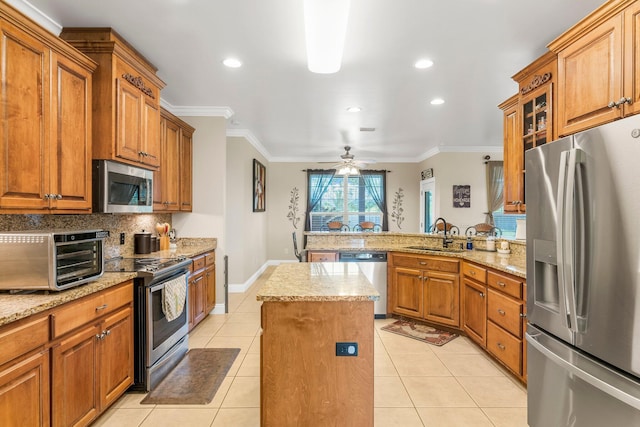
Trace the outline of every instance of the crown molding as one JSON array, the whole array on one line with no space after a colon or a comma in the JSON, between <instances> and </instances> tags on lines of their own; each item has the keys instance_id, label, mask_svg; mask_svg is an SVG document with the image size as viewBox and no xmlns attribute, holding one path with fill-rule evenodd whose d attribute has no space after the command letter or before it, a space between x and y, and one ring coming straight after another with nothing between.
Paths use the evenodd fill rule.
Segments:
<instances>
[{"instance_id":1,"label":"crown molding","mask_svg":"<svg viewBox=\"0 0 640 427\"><path fill-rule=\"evenodd\" d=\"M223 117L227 120L234 115L234 111L230 107L222 106L174 106L161 97L160 103L162 107L177 116L218 117Z\"/></svg>"},{"instance_id":2,"label":"crown molding","mask_svg":"<svg viewBox=\"0 0 640 427\"><path fill-rule=\"evenodd\" d=\"M265 157L267 161L271 162L272 158L270 154L266 149L260 142L256 136L248 129L227 129L226 134L227 137L240 137L245 139L261 154Z\"/></svg>"},{"instance_id":3,"label":"crown molding","mask_svg":"<svg viewBox=\"0 0 640 427\"><path fill-rule=\"evenodd\" d=\"M26 0L3 0L8 4L12 6L36 22L36 23L55 35L58 37L63 27L41 11Z\"/></svg>"}]
</instances>

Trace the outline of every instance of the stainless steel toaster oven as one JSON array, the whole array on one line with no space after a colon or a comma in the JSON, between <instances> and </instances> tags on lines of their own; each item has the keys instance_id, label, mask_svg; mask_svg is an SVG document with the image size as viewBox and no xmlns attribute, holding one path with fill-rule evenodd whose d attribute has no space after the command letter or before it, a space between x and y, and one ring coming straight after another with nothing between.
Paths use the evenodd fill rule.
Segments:
<instances>
[{"instance_id":1,"label":"stainless steel toaster oven","mask_svg":"<svg viewBox=\"0 0 640 427\"><path fill-rule=\"evenodd\" d=\"M64 290L96 279L104 273L104 239L109 233L103 230L83 230L81 231L44 231L22 232L0 232L0 290Z\"/></svg>"}]
</instances>

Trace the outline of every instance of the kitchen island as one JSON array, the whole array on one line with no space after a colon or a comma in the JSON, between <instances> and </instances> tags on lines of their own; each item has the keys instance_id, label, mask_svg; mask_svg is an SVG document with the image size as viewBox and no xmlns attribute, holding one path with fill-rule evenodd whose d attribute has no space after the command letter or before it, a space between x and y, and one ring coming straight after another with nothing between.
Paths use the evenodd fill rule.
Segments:
<instances>
[{"instance_id":1,"label":"kitchen island","mask_svg":"<svg viewBox=\"0 0 640 427\"><path fill-rule=\"evenodd\" d=\"M296 263L279 265L257 295L257 300L263 302L261 316L261 426L339 425L344 426L373 426L374 390L374 302L380 296L355 263Z\"/></svg>"}]
</instances>

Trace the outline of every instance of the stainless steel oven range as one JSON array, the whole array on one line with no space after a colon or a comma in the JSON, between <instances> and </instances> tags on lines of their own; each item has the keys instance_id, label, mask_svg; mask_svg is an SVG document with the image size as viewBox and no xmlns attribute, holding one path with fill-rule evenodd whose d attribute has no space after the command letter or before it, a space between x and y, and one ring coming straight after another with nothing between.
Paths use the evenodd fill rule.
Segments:
<instances>
[{"instance_id":1,"label":"stainless steel oven range","mask_svg":"<svg viewBox=\"0 0 640 427\"><path fill-rule=\"evenodd\" d=\"M150 391L159 383L182 358L188 349L188 310L187 283L191 259L181 257L179 258L115 258L105 262L105 271L112 272L134 271L138 273L134 289L134 310L135 368L133 389L137 390ZM170 288L173 297L181 299L183 306L169 311L165 301Z\"/></svg>"}]
</instances>

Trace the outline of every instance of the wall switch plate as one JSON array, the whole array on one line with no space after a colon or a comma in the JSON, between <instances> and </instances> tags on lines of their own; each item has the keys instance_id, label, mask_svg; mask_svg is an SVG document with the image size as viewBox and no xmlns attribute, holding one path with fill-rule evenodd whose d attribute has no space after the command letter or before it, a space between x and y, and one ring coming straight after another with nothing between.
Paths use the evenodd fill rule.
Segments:
<instances>
[{"instance_id":1,"label":"wall switch plate","mask_svg":"<svg viewBox=\"0 0 640 427\"><path fill-rule=\"evenodd\" d=\"M336 356L358 356L358 343L352 342L337 342L336 345Z\"/></svg>"},{"instance_id":2,"label":"wall switch plate","mask_svg":"<svg viewBox=\"0 0 640 427\"><path fill-rule=\"evenodd\" d=\"M125 243L125 233L123 232L121 233L120 234L120 245L124 245Z\"/></svg>"}]
</instances>

